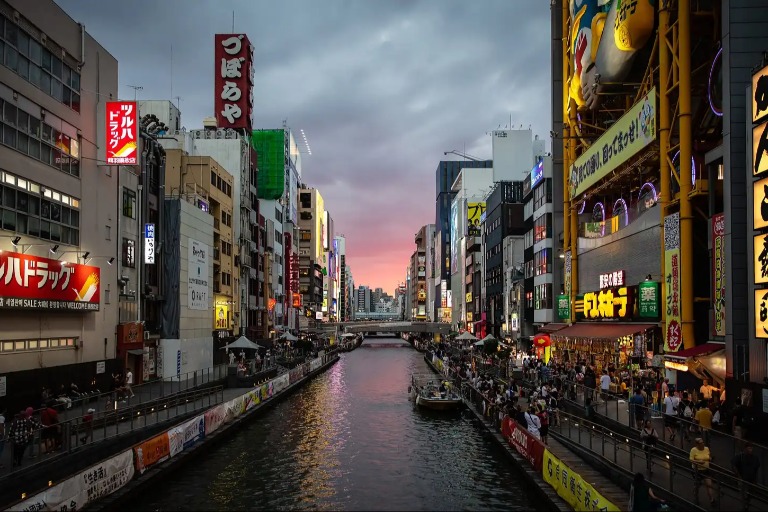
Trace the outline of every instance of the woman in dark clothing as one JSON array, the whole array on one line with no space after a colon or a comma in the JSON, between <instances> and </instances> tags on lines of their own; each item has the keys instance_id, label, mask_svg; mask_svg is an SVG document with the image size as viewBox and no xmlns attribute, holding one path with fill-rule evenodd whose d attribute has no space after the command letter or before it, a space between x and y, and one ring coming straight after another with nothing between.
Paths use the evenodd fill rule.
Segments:
<instances>
[{"instance_id":1,"label":"woman in dark clothing","mask_svg":"<svg viewBox=\"0 0 768 512\"><path fill-rule=\"evenodd\" d=\"M656 497L644 477L643 473L636 473L630 491L629 512L655 512L664 501Z\"/></svg>"}]
</instances>

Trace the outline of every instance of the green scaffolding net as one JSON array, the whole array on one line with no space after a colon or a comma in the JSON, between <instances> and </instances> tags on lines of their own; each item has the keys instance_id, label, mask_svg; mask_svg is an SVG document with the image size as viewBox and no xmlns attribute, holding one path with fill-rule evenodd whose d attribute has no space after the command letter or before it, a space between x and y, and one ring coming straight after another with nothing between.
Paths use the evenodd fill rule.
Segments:
<instances>
[{"instance_id":1,"label":"green scaffolding net","mask_svg":"<svg viewBox=\"0 0 768 512\"><path fill-rule=\"evenodd\" d=\"M284 155L285 139L284 130L279 129L275 130L253 130L250 143L257 153L258 170L257 185L257 195L259 199L275 200L281 198L284 192L284 184L285 168Z\"/></svg>"}]
</instances>

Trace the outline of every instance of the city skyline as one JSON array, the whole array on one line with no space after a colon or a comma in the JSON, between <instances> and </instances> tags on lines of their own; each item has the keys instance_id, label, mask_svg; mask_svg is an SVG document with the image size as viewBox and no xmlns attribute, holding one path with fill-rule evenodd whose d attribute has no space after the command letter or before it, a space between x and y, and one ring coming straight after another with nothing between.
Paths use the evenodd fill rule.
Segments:
<instances>
[{"instance_id":1,"label":"city skyline","mask_svg":"<svg viewBox=\"0 0 768 512\"><path fill-rule=\"evenodd\" d=\"M435 222L434 169L447 151L456 150L485 159L491 157L489 131L508 126L529 128L541 136L549 132L550 93L549 46L549 3L537 1L515 2L491 1L475 4L453 1L392 2L382 3L330 1L319 4L297 0L284 3L198 2L195 10L179 10L174 4L139 1L126 4L95 1L56 0L59 5L119 61L119 98L169 99L179 104L184 128L201 128L203 118L213 115L213 34L231 32L234 18L234 31L247 33L254 45L254 128L277 128L285 121L295 131L305 130L313 154L303 153L304 181L322 192L338 231L347 235L347 259L357 282L391 291L404 280L408 259L415 248L413 236L423 225Z\"/></svg>"}]
</instances>

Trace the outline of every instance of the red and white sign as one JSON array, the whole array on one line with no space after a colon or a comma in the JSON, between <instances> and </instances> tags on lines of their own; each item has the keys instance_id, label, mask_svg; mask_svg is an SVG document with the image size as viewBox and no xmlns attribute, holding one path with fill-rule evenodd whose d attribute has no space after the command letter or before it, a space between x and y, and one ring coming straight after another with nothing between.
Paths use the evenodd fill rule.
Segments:
<instances>
[{"instance_id":1,"label":"red and white sign","mask_svg":"<svg viewBox=\"0 0 768 512\"><path fill-rule=\"evenodd\" d=\"M108 164L117 165L138 165L138 111L136 101L113 101L106 103L106 159Z\"/></svg>"},{"instance_id":2,"label":"red and white sign","mask_svg":"<svg viewBox=\"0 0 768 512\"><path fill-rule=\"evenodd\" d=\"M96 267L71 263L12 252L0 252L0 309L53 309L83 311L98 311L100 303L100 269Z\"/></svg>"},{"instance_id":3,"label":"red and white sign","mask_svg":"<svg viewBox=\"0 0 768 512\"><path fill-rule=\"evenodd\" d=\"M523 458L527 460L536 471L541 471L542 467L544 451L544 447L543 443L532 435L524 428L517 424L514 420L507 416L502 423L502 435L518 452Z\"/></svg>"},{"instance_id":4,"label":"red and white sign","mask_svg":"<svg viewBox=\"0 0 768 512\"><path fill-rule=\"evenodd\" d=\"M253 49L248 38L245 34L215 34L215 96L214 103L218 128L246 129L250 130L253 106L252 90L253 82L253 71L252 60Z\"/></svg>"},{"instance_id":5,"label":"red and white sign","mask_svg":"<svg viewBox=\"0 0 768 512\"><path fill-rule=\"evenodd\" d=\"M621 287L625 286L625 270L612 271L614 272L603 273L599 275L599 289L601 290L606 288L617 287Z\"/></svg>"}]
</instances>

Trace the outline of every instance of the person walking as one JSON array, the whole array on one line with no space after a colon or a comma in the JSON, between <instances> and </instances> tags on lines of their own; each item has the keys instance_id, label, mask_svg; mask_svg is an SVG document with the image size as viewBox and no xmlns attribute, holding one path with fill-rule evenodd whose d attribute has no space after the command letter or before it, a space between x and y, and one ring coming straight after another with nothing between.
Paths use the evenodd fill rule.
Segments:
<instances>
[{"instance_id":1,"label":"person walking","mask_svg":"<svg viewBox=\"0 0 768 512\"><path fill-rule=\"evenodd\" d=\"M646 420L641 431L641 438L645 452L647 470L648 468L649 476L652 472L652 458L653 452L657 444L659 437L657 432L653 426L650 420Z\"/></svg>"},{"instance_id":2,"label":"person walking","mask_svg":"<svg viewBox=\"0 0 768 512\"><path fill-rule=\"evenodd\" d=\"M668 392L667 395L664 399L664 425L665 429L669 435L669 441L674 442L677 426L677 411L679 404L679 400L678 393L676 392L671 397Z\"/></svg>"},{"instance_id":3,"label":"person walking","mask_svg":"<svg viewBox=\"0 0 768 512\"><path fill-rule=\"evenodd\" d=\"M712 460L710 449L706 446L703 437L696 437L694 447L690 450L689 458L692 463L692 468L694 472L694 477L696 488L696 497L698 497L698 489L702 482L705 484L707 493L711 504L715 504L713 489L713 485L710 473L710 464Z\"/></svg>"},{"instance_id":4,"label":"person walking","mask_svg":"<svg viewBox=\"0 0 768 512\"><path fill-rule=\"evenodd\" d=\"M750 488L757 483L757 475L760 468L760 461L758 457L753 454L753 446L751 442L746 443L742 452L734 456L731 461L731 465L733 472L740 478L739 486L741 493L745 512L749 508L751 495Z\"/></svg>"},{"instance_id":5,"label":"person walking","mask_svg":"<svg viewBox=\"0 0 768 512\"><path fill-rule=\"evenodd\" d=\"M652 512L656 511L661 503L664 503L664 500L656 497L642 473L639 472L635 474L630 490L630 496L628 508L628 512Z\"/></svg>"},{"instance_id":6,"label":"person walking","mask_svg":"<svg viewBox=\"0 0 768 512\"><path fill-rule=\"evenodd\" d=\"M527 429L531 435L533 435L537 439L541 440L541 436L540 432L541 424L539 417L535 413L535 406L530 405L528 409L524 414L524 417L527 425Z\"/></svg>"},{"instance_id":7,"label":"person walking","mask_svg":"<svg viewBox=\"0 0 768 512\"><path fill-rule=\"evenodd\" d=\"M645 401L642 394L642 390L636 387L634 395L629 399L629 408L630 426L633 426L638 429L642 429L644 414L643 408Z\"/></svg>"},{"instance_id":8,"label":"person walking","mask_svg":"<svg viewBox=\"0 0 768 512\"><path fill-rule=\"evenodd\" d=\"M15 417L9 428L8 437L13 444L13 467L20 467L22 464L23 456L27 447L30 443L36 430L42 427L27 411L20 411Z\"/></svg>"},{"instance_id":9,"label":"person walking","mask_svg":"<svg viewBox=\"0 0 768 512\"><path fill-rule=\"evenodd\" d=\"M132 398L135 396L132 390L133 380L133 374L130 368L126 370L125 381L125 390L131 395L127 398Z\"/></svg>"}]
</instances>

